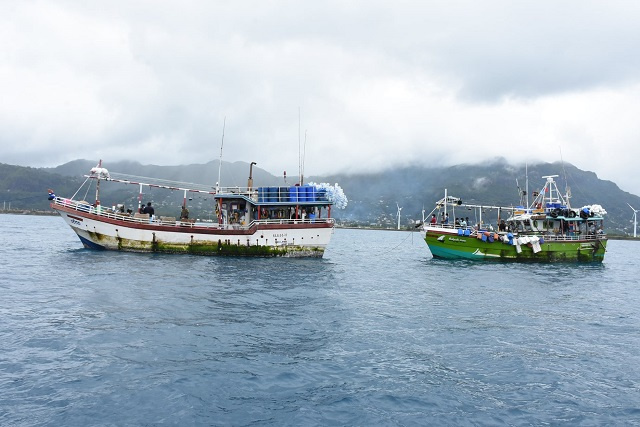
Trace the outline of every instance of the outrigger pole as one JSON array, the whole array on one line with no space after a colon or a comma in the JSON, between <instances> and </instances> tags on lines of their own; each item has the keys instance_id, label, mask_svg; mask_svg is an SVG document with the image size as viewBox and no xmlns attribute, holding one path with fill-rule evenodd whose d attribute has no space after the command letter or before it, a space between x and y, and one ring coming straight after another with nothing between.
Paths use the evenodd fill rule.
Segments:
<instances>
[{"instance_id":1,"label":"outrigger pole","mask_svg":"<svg viewBox=\"0 0 640 427\"><path fill-rule=\"evenodd\" d=\"M142 187L145 186L152 188L159 188L176 191L181 191L204 194L215 195L215 191L204 190L195 188L189 188L181 185L177 186L161 184L149 182L144 182L136 180L116 178L112 177L102 178L107 181L113 182L117 182L125 184L138 185L140 186L139 203L141 203L142 197ZM85 175L86 178L100 180L101 178L95 175ZM135 177L152 180L155 178ZM176 182L176 184L188 184L190 183Z\"/></svg>"}]
</instances>

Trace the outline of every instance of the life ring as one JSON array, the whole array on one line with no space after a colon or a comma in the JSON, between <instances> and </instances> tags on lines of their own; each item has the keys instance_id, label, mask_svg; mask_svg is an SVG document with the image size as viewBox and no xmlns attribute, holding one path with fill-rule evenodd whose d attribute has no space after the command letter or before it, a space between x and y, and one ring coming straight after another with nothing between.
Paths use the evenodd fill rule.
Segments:
<instances>
[{"instance_id":1,"label":"life ring","mask_svg":"<svg viewBox=\"0 0 640 427\"><path fill-rule=\"evenodd\" d=\"M558 213L554 208L554 210L550 212L550 216L553 218L557 218L558 217Z\"/></svg>"},{"instance_id":2,"label":"life ring","mask_svg":"<svg viewBox=\"0 0 640 427\"><path fill-rule=\"evenodd\" d=\"M572 210L569 210L568 217L571 218L575 218L576 216L576 212Z\"/></svg>"}]
</instances>

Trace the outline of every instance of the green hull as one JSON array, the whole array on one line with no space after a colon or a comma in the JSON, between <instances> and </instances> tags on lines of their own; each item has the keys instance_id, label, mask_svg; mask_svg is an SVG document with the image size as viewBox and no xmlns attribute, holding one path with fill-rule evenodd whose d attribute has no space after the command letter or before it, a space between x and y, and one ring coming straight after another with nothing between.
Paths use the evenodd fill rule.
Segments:
<instances>
[{"instance_id":1,"label":"green hull","mask_svg":"<svg viewBox=\"0 0 640 427\"><path fill-rule=\"evenodd\" d=\"M498 241L491 242L479 240L474 236L462 236L433 232L429 231L425 236L425 240L434 258L455 259L525 261L548 262L602 262L606 251L607 239L589 240L576 240L544 241L540 246L540 251L536 253L530 245L520 245L521 252L518 253L516 246Z\"/></svg>"}]
</instances>

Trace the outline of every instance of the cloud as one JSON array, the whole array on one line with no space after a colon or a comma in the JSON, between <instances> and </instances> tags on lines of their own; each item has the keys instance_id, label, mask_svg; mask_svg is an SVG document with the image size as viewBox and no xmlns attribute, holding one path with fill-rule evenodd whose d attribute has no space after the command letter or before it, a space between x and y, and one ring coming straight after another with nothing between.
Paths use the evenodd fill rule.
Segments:
<instances>
[{"instance_id":1,"label":"cloud","mask_svg":"<svg viewBox=\"0 0 640 427\"><path fill-rule=\"evenodd\" d=\"M593 171L633 192L640 182L633 174L640 107L639 57L636 53L640 7L628 2L586 3L577 1L521 3L490 2L339 2L295 3L281 1L230 3L206 2L73 2L25 1L0 4L0 162L34 166L51 166L79 158L115 160L127 159L156 164L181 164L210 161L219 157L223 126L225 134L224 159L251 161L275 173L298 173L299 147L305 151L305 174L373 171L405 164L445 165L478 162L500 156L515 162L564 160Z\"/></svg>"}]
</instances>

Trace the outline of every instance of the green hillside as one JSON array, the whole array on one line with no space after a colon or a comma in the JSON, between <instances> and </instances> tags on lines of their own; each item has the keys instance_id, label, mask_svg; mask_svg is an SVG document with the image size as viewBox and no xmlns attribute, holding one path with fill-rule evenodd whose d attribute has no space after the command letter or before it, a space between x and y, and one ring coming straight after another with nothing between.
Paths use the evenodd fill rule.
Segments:
<instances>
[{"instance_id":1,"label":"green hillside","mask_svg":"<svg viewBox=\"0 0 640 427\"><path fill-rule=\"evenodd\" d=\"M519 204L518 186L524 191L527 182L524 165L514 166L501 159L490 163L434 168L410 166L369 174L344 174L328 176L309 177L306 181L339 183L350 200L346 210L333 210L333 216L347 224L386 227L396 227L397 204L402 207L401 224L403 228L412 228L422 217L422 209L428 214L447 189L449 195L460 197L466 202L476 204L510 206ZM568 185L572 193L571 203L575 208L588 204L601 204L607 211L607 231L613 235L633 234L632 213L627 203L640 208L640 197L621 190L614 182L599 179L595 173L581 170L567 163L542 163L528 166L529 194L545 185L542 176L559 175L556 180L561 191ZM59 196L72 197L84 181L84 176L98 162L86 160L77 160L54 168L43 169L0 164L0 190L3 194L2 208L48 210L47 189L52 187ZM207 184L213 189L218 178L218 161L208 163L179 166L164 166L144 165L134 162L119 162L103 165L111 171L144 177L154 177L175 181ZM152 201L159 215L177 216L183 197L183 192L144 188L143 202ZM122 203L134 210L138 205L138 186L110 183L101 187L101 201L106 205ZM243 162L222 162L221 179L223 186L246 186L250 164ZM189 208L194 217L209 218L213 217L211 196L190 193ZM254 165L253 172L254 186L286 185L283 177L277 177ZM95 197L95 187L88 191L84 189L75 197L92 201Z\"/></svg>"}]
</instances>

